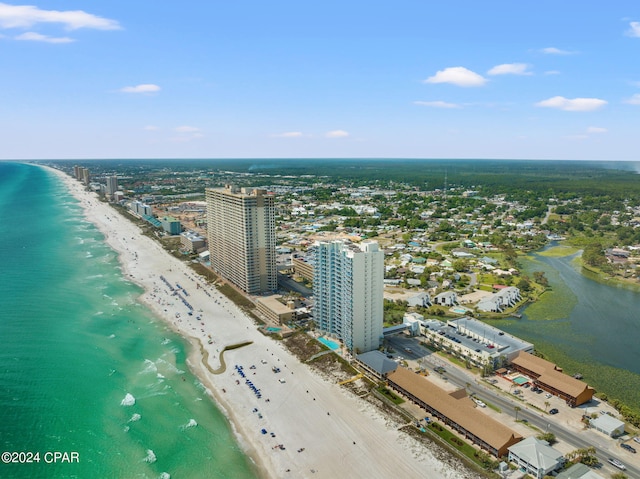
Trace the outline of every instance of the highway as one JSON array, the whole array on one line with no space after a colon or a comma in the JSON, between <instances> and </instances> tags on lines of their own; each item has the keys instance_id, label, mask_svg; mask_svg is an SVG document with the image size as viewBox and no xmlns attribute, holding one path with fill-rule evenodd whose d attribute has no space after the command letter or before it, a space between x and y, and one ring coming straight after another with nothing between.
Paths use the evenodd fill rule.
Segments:
<instances>
[{"instance_id":1,"label":"highway","mask_svg":"<svg viewBox=\"0 0 640 479\"><path fill-rule=\"evenodd\" d=\"M512 398L506 393L481 382L477 376L446 361L429 350L420 346L416 338L410 338L404 335L385 337L386 344L409 360L416 361L420 367L427 368L434 374L438 374L434 368L439 367L444 367L446 371L440 375L446 377L449 382L467 390L486 403L494 404L503 413L519 420L525 420L530 424L542 431L553 433L559 441L563 441L575 449L595 447L598 460L602 463L599 473L608 475L620 471L612 466L607 461L608 456L616 458L626 465L627 469L624 473L630 478L640 479L640 468L628 463L629 457L620 456L604 449L558 424L554 417L533 409L529 409L525 403ZM516 406L522 409L516 411Z\"/></svg>"}]
</instances>

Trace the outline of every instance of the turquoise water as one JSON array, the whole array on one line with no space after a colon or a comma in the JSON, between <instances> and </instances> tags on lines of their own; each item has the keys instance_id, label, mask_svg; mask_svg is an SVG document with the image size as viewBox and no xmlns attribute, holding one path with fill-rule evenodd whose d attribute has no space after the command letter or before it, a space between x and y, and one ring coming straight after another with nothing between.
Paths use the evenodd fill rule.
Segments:
<instances>
[{"instance_id":1,"label":"turquoise water","mask_svg":"<svg viewBox=\"0 0 640 479\"><path fill-rule=\"evenodd\" d=\"M266 331L271 332L278 332L282 330L282 328L276 327L268 327L267 326Z\"/></svg>"},{"instance_id":2,"label":"turquoise water","mask_svg":"<svg viewBox=\"0 0 640 479\"><path fill-rule=\"evenodd\" d=\"M135 301L141 290L122 277L115 253L104 244L102 235L83 218L81 209L55 176L37 166L0 162L0 260L2 275L0 297L0 451L40 452L40 463L0 465L0 477L15 478L135 478L256 478L255 469L236 443L226 418L217 410L199 381L189 372L185 363L187 345ZM46 452L78 453L74 463L46 463Z\"/></svg>"},{"instance_id":3,"label":"turquoise water","mask_svg":"<svg viewBox=\"0 0 640 479\"><path fill-rule=\"evenodd\" d=\"M322 343L328 347L333 350L339 349L340 345L336 342L328 339L324 337L320 337L319 336L318 341Z\"/></svg>"}]
</instances>

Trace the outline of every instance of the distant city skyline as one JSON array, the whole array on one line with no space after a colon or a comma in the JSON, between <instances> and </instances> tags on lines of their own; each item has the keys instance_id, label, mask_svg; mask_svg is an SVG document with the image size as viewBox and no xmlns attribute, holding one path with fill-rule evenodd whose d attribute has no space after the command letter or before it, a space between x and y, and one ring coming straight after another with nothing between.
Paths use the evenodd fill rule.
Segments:
<instances>
[{"instance_id":1,"label":"distant city skyline","mask_svg":"<svg viewBox=\"0 0 640 479\"><path fill-rule=\"evenodd\" d=\"M631 1L579 3L544 0L535 3L459 0L440 2L401 0L397 2L290 2L192 2L188 4L114 1L92 5L60 0L53 2L0 2L0 41L3 53L3 74L0 78L2 118L0 159L201 158L471 158L512 159L640 160L636 138L640 113L640 4Z\"/></svg>"}]
</instances>

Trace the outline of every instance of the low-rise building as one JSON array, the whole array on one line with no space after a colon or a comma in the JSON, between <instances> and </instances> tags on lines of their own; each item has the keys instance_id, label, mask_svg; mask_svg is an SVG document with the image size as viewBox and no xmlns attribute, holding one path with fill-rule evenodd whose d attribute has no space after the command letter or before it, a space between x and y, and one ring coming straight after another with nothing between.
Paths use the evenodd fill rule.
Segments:
<instances>
[{"instance_id":1,"label":"low-rise building","mask_svg":"<svg viewBox=\"0 0 640 479\"><path fill-rule=\"evenodd\" d=\"M561 368L550 362L526 352L520 351L511 361L511 367L516 370L533 379L534 384L542 389L563 399L572 407L578 406L592 399L595 390L582 381L574 378L563 373Z\"/></svg>"},{"instance_id":2,"label":"low-rise building","mask_svg":"<svg viewBox=\"0 0 640 479\"><path fill-rule=\"evenodd\" d=\"M398 368L398 364L394 361L390 359L380 351L375 350L356 355L356 362L360 368L364 369L367 373L377 379L383 379L390 373L394 371Z\"/></svg>"},{"instance_id":3,"label":"low-rise building","mask_svg":"<svg viewBox=\"0 0 640 479\"><path fill-rule=\"evenodd\" d=\"M611 437L617 437L623 435L625 432L625 423L607 414L603 414L596 418L589 421L591 427L598 431Z\"/></svg>"},{"instance_id":4,"label":"low-rise building","mask_svg":"<svg viewBox=\"0 0 640 479\"><path fill-rule=\"evenodd\" d=\"M507 362L514 358L520 351L534 352L534 345L487 324L469 317L465 317L454 320L450 320L446 322L431 320L421 322L421 334L427 338L432 346L440 349L444 349L461 358L481 367L486 365L497 367L501 361Z\"/></svg>"},{"instance_id":5,"label":"low-rise building","mask_svg":"<svg viewBox=\"0 0 640 479\"><path fill-rule=\"evenodd\" d=\"M565 462L563 454L549 446L548 442L536 438L531 436L508 448L508 459L518 467L523 469L535 478L541 479L562 468Z\"/></svg>"},{"instance_id":6,"label":"low-rise building","mask_svg":"<svg viewBox=\"0 0 640 479\"><path fill-rule=\"evenodd\" d=\"M433 303L437 305L449 306L453 306L457 304L457 294L451 291L447 291L439 294L434 297Z\"/></svg>"},{"instance_id":7,"label":"low-rise building","mask_svg":"<svg viewBox=\"0 0 640 479\"><path fill-rule=\"evenodd\" d=\"M313 281L314 270L312 258L294 257L292 261L293 268L296 274L297 275L308 281Z\"/></svg>"},{"instance_id":8,"label":"low-rise building","mask_svg":"<svg viewBox=\"0 0 640 479\"><path fill-rule=\"evenodd\" d=\"M501 289L491 296L482 299L476 306L478 310L488 312L502 312L507 308L515 306L521 299L520 290L515 287L506 287Z\"/></svg>"},{"instance_id":9,"label":"low-rise building","mask_svg":"<svg viewBox=\"0 0 640 479\"><path fill-rule=\"evenodd\" d=\"M387 379L389 386L396 390L474 443L498 458L506 455L509 447L521 441L523 437L498 421L476 409L476 405L467 395L463 388L453 392L445 391L427 379L402 367L398 367L395 371L388 374Z\"/></svg>"},{"instance_id":10,"label":"low-rise building","mask_svg":"<svg viewBox=\"0 0 640 479\"><path fill-rule=\"evenodd\" d=\"M595 472L595 471L584 464L578 463L559 473L556 477L556 479L605 479L605 477Z\"/></svg>"},{"instance_id":11,"label":"low-rise building","mask_svg":"<svg viewBox=\"0 0 640 479\"><path fill-rule=\"evenodd\" d=\"M429 307L432 305L431 300L429 293L425 292L421 292L411 296L407 298L407 305L411 307L417 307L415 306L424 307Z\"/></svg>"},{"instance_id":12,"label":"low-rise building","mask_svg":"<svg viewBox=\"0 0 640 479\"><path fill-rule=\"evenodd\" d=\"M198 252L198 251L205 247L206 239L197 233L193 231L185 231L180 236L181 246L186 250L192 253Z\"/></svg>"},{"instance_id":13,"label":"low-rise building","mask_svg":"<svg viewBox=\"0 0 640 479\"><path fill-rule=\"evenodd\" d=\"M281 297L277 295L271 295L257 298L256 303L256 309L257 313L265 318L269 322L273 324L285 324L296 318L295 304L289 303L285 305L279 300Z\"/></svg>"}]
</instances>

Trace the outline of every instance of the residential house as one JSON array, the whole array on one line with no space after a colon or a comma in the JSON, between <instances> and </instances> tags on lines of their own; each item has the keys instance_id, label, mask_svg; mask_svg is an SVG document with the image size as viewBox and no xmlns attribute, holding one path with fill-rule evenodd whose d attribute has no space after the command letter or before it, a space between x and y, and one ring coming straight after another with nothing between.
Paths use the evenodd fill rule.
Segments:
<instances>
[{"instance_id":1,"label":"residential house","mask_svg":"<svg viewBox=\"0 0 640 479\"><path fill-rule=\"evenodd\" d=\"M547 441L539 440L532 435L516 444L509 447L508 459L518 467L523 469L534 478L541 479L562 468L565 462L563 454L551 447Z\"/></svg>"}]
</instances>

